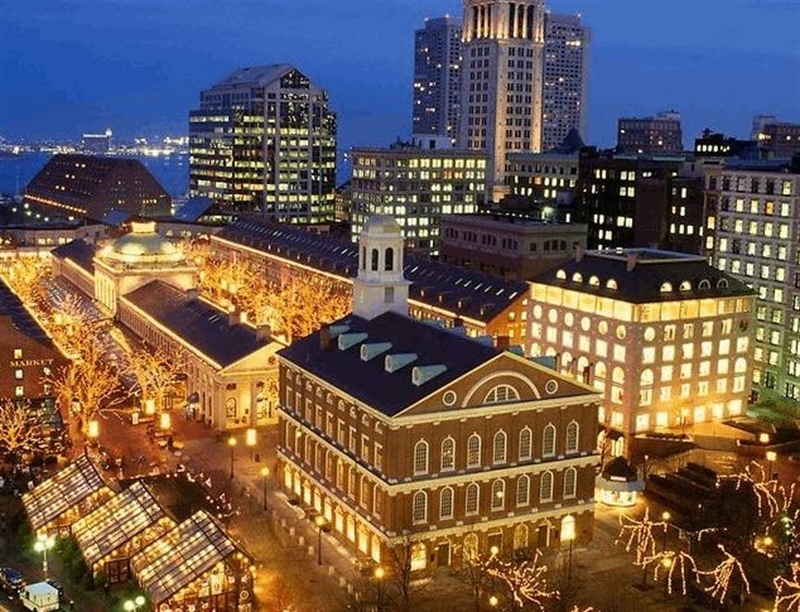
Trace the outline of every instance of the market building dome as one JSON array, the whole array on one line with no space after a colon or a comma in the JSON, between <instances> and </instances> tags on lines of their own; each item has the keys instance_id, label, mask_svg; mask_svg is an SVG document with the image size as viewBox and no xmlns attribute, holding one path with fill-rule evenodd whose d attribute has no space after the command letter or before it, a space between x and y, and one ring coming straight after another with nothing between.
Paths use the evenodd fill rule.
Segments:
<instances>
[{"instance_id":1,"label":"market building dome","mask_svg":"<svg viewBox=\"0 0 800 612\"><path fill-rule=\"evenodd\" d=\"M117 239L102 251L101 256L105 259L133 265L140 264L179 264L183 262L184 256L170 241L157 233L155 221L133 221L131 232Z\"/></svg>"}]
</instances>

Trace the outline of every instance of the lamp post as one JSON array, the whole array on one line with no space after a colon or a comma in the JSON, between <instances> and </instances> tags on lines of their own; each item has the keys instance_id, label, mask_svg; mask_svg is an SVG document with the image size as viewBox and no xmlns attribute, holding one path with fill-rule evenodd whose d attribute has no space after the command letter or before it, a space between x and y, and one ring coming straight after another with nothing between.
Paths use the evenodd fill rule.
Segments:
<instances>
[{"instance_id":1,"label":"lamp post","mask_svg":"<svg viewBox=\"0 0 800 612\"><path fill-rule=\"evenodd\" d=\"M87 434L90 441L89 445L93 447L96 445L99 434L99 421L95 420L89 420ZM88 456L88 446L85 450Z\"/></svg>"},{"instance_id":2,"label":"lamp post","mask_svg":"<svg viewBox=\"0 0 800 612\"><path fill-rule=\"evenodd\" d=\"M321 566L322 564L322 547L321 549L322 541L322 533L324 528L326 524L326 519L321 515L319 515L315 518L315 522L318 528L318 565Z\"/></svg>"},{"instance_id":3,"label":"lamp post","mask_svg":"<svg viewBox=\"0 0 800 612\"><path fill-rule=\"evenodd\" d=\"M231 452L230 457L230 479L232 480L234 477L234 463L235 459L234 452L237 442L235 437L231 436L228 440L228 444Z\"/></svg>"},{"instance_id":4,"label":"lamp post","mask_svg":"<svg viewBox=\"0 0 800 612\"><path fill-rule=\"evenodd\" d=\"M268 478L270 474L270 468L265 466L261 470L261 474L263 478L263 509L268 512L267 497L267 490Z\"/></svg>"},{"instance_id":5,"label":"lamp post","mask_svg":"<svg viewBox=\"0 0 800 612\"><path fill-rule=\"evenodd\" d=\"M43 560L42 567L45 578L47 578L48 568L47 551L53 547L55 543L54 537L44 534L39 534L35 543L34 544L34 548L37 552L41 552L43 555Z\"/></svg>"},{"instance_id":6,"label":"lamp post","mask_svg":"<svg viewBox=\"0 0 800 612\"><path fill-rule=\"evenodd\" d=\"M140 607L144 605L146 600L143 595L138 595L132 600L128 600L124 602L123 607L127 612L133 612L137 611Z\"/></svg>"},{"instance_id":7,"label":"lamp post","mask_svg":"<svg viewBox=\"0 0 800 612\"><path fill-rule=\"evenodd\" d=\"M662 543L662 552L666 552L666 545L668 529L669 525L668 521L670 520L671 514L667 511L662 512L662 520L664 521L664 525Z\"/></svg>"},{"instance_id":8,"label":"lamp post","mask_svg":"<svg viewBox=\"0 0 800 612\"><path fill-rule=\"evenodd\" d=\"M777 474L774 473L774 464L777 459L777 452L770 450L765 453L765 457L768 463L768 480L776 479Z\"/></svg>"},{"instance_id":9,"label":"lamp post","mask_svg":"<svg viewBox=\"0 0 800 612\"><path fill-rule=\"evenodd\" d=\"M565 536L569 543L568 554L567 583L571 583L571 577L573 561L573 548L575 537L574 529L572 530Z\"/></svg>"},{"instance_id":10,"label":"lamp post","mask_svg":"<svg viewBox=\"0 0 800 612\"><path fill-rule=\"evenodd\" d=\"M377 612L383 612L383 580L385 576L385 571L383 567L379 566L374 569L374 577L376 581L376 608Z\"/></svg>"},{"instance_id":11,"label":"lamp post","mask_svg":"<svg viewBox=\"0 0 800 612\"><path fill-rule=\"evenodd\" d=\"M664 557L661 562L663 567L667 570L665 575L664 594L665 598L668 597L669 591L669 585L670 581L669 576L669 570L673 563L672 559L668 557Z\"/></svg>"},{"instance_id":12,"label":"lamp post","mask_svg":"<svg viewBox=\"0 0 800 612\"><path fill-rule=\"evenodd\" d=\"M249 448L250 461L253 461L253 449L256 443L256 430L253 428L248 428L246 431L246 444Z\"/></svg>"}]
</instances>

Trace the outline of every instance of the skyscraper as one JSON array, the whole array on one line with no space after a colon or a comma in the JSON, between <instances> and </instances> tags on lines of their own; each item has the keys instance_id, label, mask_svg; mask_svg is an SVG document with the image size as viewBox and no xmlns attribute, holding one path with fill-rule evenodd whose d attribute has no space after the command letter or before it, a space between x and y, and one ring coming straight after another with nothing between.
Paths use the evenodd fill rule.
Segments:
<instances>
[{"instance_id":1,"label":"skyscraper","mask_svg":"<svg viewBox=\"0 0 800 612\"><path fill-rule=\"evenodd\" d=\"M454 142L457 136L461 81L460 75L461 57L461 39L462 33L461 22L449 16L426 20L424 28L415 31L415 43L412 128L412 134L434 134L448 137Z\"/></svg>"},{"instance_id":2,"label":"skyscraper","mask_svg":"<svg viewBox=\"0 0 800 612\"><path fill-rule=\"evenodd\" d=\"M497 202L508 190L504 184L506 152L518 150L540 151L542 135L542 104L544 25L544 0L522 0L512 3L502 0L464 0L464 9L462 47L462 86L459 140L461 146L485 151L488 155L487 181L492 187L492 198Z\"/></svg>"},{"instance_id":3,"label":"skyscraper","mask_svg":"<svg viewBox=\"0 0 800 612\"><path fill-rule=\"evenodd\" d=\"M587 138L588 76L590 29L580 23L580 15L563 15L546 13L545 17L542 137L541 151L549 151L559 146L572 128L576 129L582 138Z\"/></svg>"},{"instance_id":4,"label":"skyscraper","mask_svg":"<svg viewBox=\"0 0 800 612\"><path fill-rule=\"evenodd\" d=\"M333 219L336 153L336 115L328 108L328 94L292 65L284 64L241 68L200 94L200 110L191 111L189 117L190 153L190 194L210 197L224 209L242 212L257 212L280 221L308 224Z\"/></svg>"}]
</instances>

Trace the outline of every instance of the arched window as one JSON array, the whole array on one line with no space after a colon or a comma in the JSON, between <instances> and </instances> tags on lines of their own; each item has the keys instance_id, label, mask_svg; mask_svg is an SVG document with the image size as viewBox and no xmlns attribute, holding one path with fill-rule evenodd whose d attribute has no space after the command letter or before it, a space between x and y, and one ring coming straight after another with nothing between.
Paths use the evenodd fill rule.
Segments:
<instances>
[{"instance_id":1,"label":"arched window","mask_svg":"<svg viewBox=\"0 0 800 612\"><path fill-rule=\"evenodd\" d=\"M660 288L660 293L665 293L672 292L672 287L671 283L667 282L663 282Z\"/></svg>"},{"instance_id":2,"label":"arched window","mask_svg":"<svg viewBox=\"0 0 800 612\"><path fill-rule=\"evenodd\" d=\"M702 290L705 290L710 288L710 283L707 279L703 279L698 283L698 288Z\"/></svg>"},{"instance_id":3,"label":"arched window","mask_svg":"<svg viewBox=\"0 0 800 612\"><path fill-rule=\"evenodd\" d=\"M577 486L577 470L573 466L564 470L563 493L563 498L573 498L576 496Z\"/></svg>"},{"instance_id":4,"label":"arched window","mask_svg":"<svg viewBox=\"0 0 800 612\"><path fill-rule=\"evenodd\" d=\"M379 271L379 253L378 249L374 248L371 251L371 271Z\"/></svg>"},{"instance_id":5,"label":"arched window","mask_svg":"<svg viewBox=\"0 0 800 612\"><path fill-rule=\"evenodd\" d=\"M605 363L599 360L595 365L594 371L595 377L605 379L607 374L607 367Z\"/></svg>"},{"instance_id":6,"label":"arched window","mask_svg":"<svg viewBox=\"0 0 800 612\"><path fill-rule=\"evenodd\" d=\"M467 445L467 468L481 467L481 438L476 432L468 438Z\"/></svg>"},{"instance_id":7,"label":"arched window","mask_svg":"<svg viewBox=\"0 0 800 612\"><path fill-rule=\"evenodd\" d=\"M717 281L717 287L720 288L727 288L729 285L728 279L722 278Z\"/></svg>"},{"instance_id":8,"label":"arched window","mask_svg":"<svg viewBox=\"0 0 800 612\"><path fill-rule=\"evenodd\" d=\"M453 438L449 436L442 441L441 450L440 471L452 471L455 467L455 442Z\"/></svg>"},{"instance_id":9,"label":"arched window","mask_svg":"<svg viewBox=\"0 0 800 612\"><path fill-rule=\"evenodd\" d=\"M506 384L501 384L492 388L485 398L484 403L489 404L506 402L519 400L519 394L515 388Z\"/></svg>"},{"instance_id":10,"label":"arched window","mask_svg":"<svg viewBox=\"0 0 800 612\"><path fill-rule=\"evenodd\" d=\"M428 443L422 439L421 441L417 442L414 448L414 474L417 475L428 473Z\"/></svg>"},{"instance_id":11,"label":"arched window","mask_svg":"<svg viewBox=\"0 0 800 612\"><path fill-rule=\"evenodd\" d=\"M747 362L745 358L740 357L735 360L734 369L735 373L742 373L746 372L747 366Z\"/></svg>"},{"instance_id":12,"label":"arched window","mask_svg":"<svg viewBox=\"0 0 800 612\"><path fill-rule=\"evenodd\" d=\"M427 522L427 493L424 491L417 491L413 497L412 519L414 524L423 524Z\"/></svg>"},{"instance_id":13,"label":"arched window","mask_svg":"<svg viewBox=\"0 0 800 612\"><path fill-rule=\"evenodd\" d=\"M566 273L564 270L560 269L556 272L556 278L560 280L565 280L566 278Z\"/></svg>"},{"instance_id":14,"label":"arched window","mask_svg":"<svg viewBox=\"0 0 800 612\"><path fill-rule=\"evenodd\" d=\"M454 493L452 487L446 487L440 491L440 495L439 512L440 520L453 519L453 503Z\"/></svg>"},{"instance_id":15,"label":"arched window","mask_svg":"<svg viewBox=\"0 0 800 612\"><path fill-rule=\"evenodd\" d=\"M394 263L394 252L393 248L389 247L385 250L385 271L393 271Z\"/></svg>"},{"instance_id":16,"label":"arched window","mask_svg":"<svg viewBox=\"0 0 800 612\"><path fill-rule=\"evenodd\" d=\"M517 478L516 489L516 507L525 506L529 505L530 485L530 477L527 475L522 475Z\"/></svg>"},{"instance_id":17,"label":"arched window","mask_svg":"<svg viewBox=\"0 0 800 612\"><path fill-rule=\"evenodd\" d=\"M680 283L679 290L682 291L690 291L691 289L691 283L685 280Z\"/></svg>"},{"instance_id":18,"label":"arched window","mask_svg":"<svg viewBox=\"0 0 800 612\"><path fill-rule=\"evenodd\" d=\"M491 507L492 511L499 511L505 509L505 482L501 479L497 479L492 484L491 493L492 497L491 502Z\"/></svg>"},{"instance_id":19,"label":"arched window","mask_svg":"<svg viewBox=\"0 0 800 612\"><path fill-rule=\"evenodd\" d=\"M542 448L542 453L543 457L549 457L555 455L556 439L556 427L551 423L546 425L543 431Z\"/></svg>"},{"instance_id":20,"label":"arched window","mask_svg":"<svg viewBox=\"0 0 800 612\"><path fill-rule=\"evenodd\" d=\"M599 286L600 284L599 278L596 276L592 275L591 277L590 275L589 282L588 280L590 286Z\"/></svg>"},{"instance_id":21,"label":"arched window","mask_svg":"<svg viewBox=\"0 0 800 612\"><path fill-rule=\"evenodd\" d=\"M421 542L415 542L411 548L411 552L410 569L413 571L425 569L427 565L427 548L425 544Z\"/></svg>"},{"instance_id":22,"label":"arched window","mask_svg":"<svg viewBox=\"0 0 800 612\"><path fill-rule=\"evenodd\" d=\"M472 483L467 486L465 498L465 515L474 515L478 513L479 509L479 485L476 483Z\"/></svg>"},{"instance_id":23,"label":"arched window","mask_svg":"<svg viewBox=\"0 0 800 612\"><path fill-rule=\"evenodd\" d=\"M579 451L579 424L573 420L567 425L566 432L566 453L575 453Z\"/></svg>"},{"instance_id":24,"label":"arched window","mask_svg":"<svg viewBox=\"0 0 800 612\"><path fill-rule=\"evenodd\" d=\"M624 384L625 380L625 373L622 367L616 366L612 372L612 382L619 384Z\"/></svg>"},{"instance_id":25,"label":"arched window","mask_svg":"<svg viewBox=\"0 0 800 612\"><path fill-rule=\"evenodd\" d=\"M473 559L477 557L478 551L478 538L477 534L473 533L469 533L464 537L463 544L463 552L464 556L468 559Z\"/></svg>"},{"instance_id":26,"label":"arched window","mask_svg":"<svg viewBox=\"0 0 800 612\"><path fill-rule=\"evenodd\" d=\"M530 460L532 456L532 430L526 426L521 430L519 434L518 457L519 461Z\"/></svg>"},{"instance_id":27,"label":"arched window","mask_svg":"<svg viewBox=\"0 0 800 612\"><path fill-rule=\"evenodd\" d=\"M654 383L654 374L651 369L647 368L647 369L643 370L640 376L640 386L652 386Z\"/></svg>"},{"instance_id":28,"label":"arched window","mask_svg":"<svg viewBox=\"0 0 800 612\"><path fill-rule=\"evenodd\" d=\"M572 277L572 281L575 282L579 283L583 282L583 278L581 273L577 272L575 272Z\"/></svg>"},{"instance_id":29,"label":"arched window","mask_svg":"<svg viewBox=\"0 0 800 612\"><path fill-rule=\"evenodd\" d=\"M528 545L528 529L527 525L523 524L519 524L514 528L513 539L513 546L515 551L527 549Z\"/></svg>"},{"instance_id":30,"label":"arched window","mask_svg":"<svg viewBox=\"0 0 800 612\"><path fill-rule=\"evenodd\" d=\"M616 280L614 279L608 279L606 283L606 288L610 290L616 290L618 289L618 285Z\"/></svg>"},{"instance_id":31,"label":"arched window","mask_svg":"<svg viewBox=\"0 0 800 612\"><path fill-rule=\"evenodd\" d=\"M541 473L540 488L540 502L549 502L553 500L553 473L549 471Z\"/></svg>"},{"instance_id":32,"label":"arched window","mask_svg":"<svg viewBox=\"0 0 800 612\"><path fill-rule=\"evenodd\" d=\"M498 431L493 438L493 464L504 463L506 460L506 445L507 437L504 431Z\"/></svg>"}]
</instances>

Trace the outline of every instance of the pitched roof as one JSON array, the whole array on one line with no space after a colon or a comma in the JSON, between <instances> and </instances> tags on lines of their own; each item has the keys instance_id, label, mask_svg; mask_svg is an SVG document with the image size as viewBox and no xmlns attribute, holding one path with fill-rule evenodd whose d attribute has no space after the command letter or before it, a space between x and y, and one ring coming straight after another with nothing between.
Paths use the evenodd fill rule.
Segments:
<instances>
[{"instance_id":1,"label":"pitched roof","mask_svg":"<svg viewBox=\"0 0 800 612\"><path fill-rule=\"evenodd\" d=\"M141 481L135 481L132 485L87 514L72 525L72 533L75 537L87 562L90 566L112 553L167 515L153 495Z\"/></svg>"},{"instance_id":2,"label":"pitched roof","mask_svg":"<svg viewBox=\"0 0 800 612\"><path fill-rule=\"evenodd\" d=\"M51 251L51 256L63 259L69 259L78 265L91 275L94 275L94 265L95 247L81 239L75 239L65 244L58 246Z\"/></svg>"},{"instance_id":3,"label":"pitched roof","mask_svg":"<svg viewBox=\"0 0 800 612\"><path fill-rule=\"evenodd\" d=\"M634 303L648 303L653 302L755 295L754 291L734 277L709 264L702 256L650 249L620 249L618 250L588 251L580 257L561 264L533 278L533 282Z\"/></svg>"},{"instance_id":4,"label":"pitched roof","mask_svg":"<svg viewBox=\"0 0 800 612\"><path fill-rule=\"evenodd\" d=\"M265 86L279 78L292 70L296 70L292 65L285 63L262 65L242 68L237 70L230 74L222 80L215 84L215 87L244 84L256 84L260 86Z\"/></svg>"},{"instance_id":5,"label":"pitched roof","mask_svg":"<svg viewBox=\"0 0 800 612\"><path fill-rule=\"evenodd\" d=\"M228 314L213 307L200 299L188 299L187 294L160 280L155 280L125 295L122 299L130 302L170 330L188 344L207 356L222 367L226 367L269 343L268 339L258 339L254 329L248 326L229 324Z\"/></svg>"},{"instance_id":6,"label":"pitched roof","mask_svg":"<svg viewBox=\"0 0 800 612\"><path fill-rule=\"evenodd\" d=\"M11 318L11 325L18 331L33 340L44 346L48 347L55 348L50 338L43 329L24 306L22 302L19 298L4 281L0 278L0 316L7 316Z\"/></svg>"},{"instance_id":7,"label":"pitched roof","mask_svg":"<svg viewBox=\"0 0 800 612\"><path fill-rule=\"evenodd\" d=\"M156 605L168 599L182 590L194 581L204 577L205 573L238 551L241 552L220 526L205 511L200 510L132 557L130 562L134 573L142 586Z\"/></svg>"},{"instance_id":8,"label":"pitched roof","mask_svg":"<svg viewBox=\"0 0 800 612\"><path fill-rule=\"evenodd\" d=\"M526 282L506 281L499 277L404 253L404 277L411 282L409 298L437 308L454 312L457 316L466 317L483 322L490 322L519 297L527 294L528 286ZM324 271L348 280L357 275L358 251L355 243L312 233L306 230L252 218L242 218L218 232L211 240L222 239Z\"/></svg>"},{"instance_id":9,"label":"pitched roof","mask_svg":"<svg viewBox=\"0 0 800 612\"><path fill-rule=\"evenodd\" d=\"M354 315L350 315L280 351L279 356L387 415L392 416L501 353L500 350L459 334L391 312L387 312L369 321ZM446 366L444 370L427 382L417 385L412 380L412 369L417 366ZM385 356L414 353L417 357L414 361L390 373L385 368ZM378 343L391 343L391 348L366 361L361 359L362 346ZM340 328L347 325L346 333L332 339L328 348L322 348L321 335ZM338 348L351 340L355 342L343 351Z\"/></svg>"},{"instance_id":10,"label":"pitched roof","mask_svg":"<svg viewBox=\"0 0 800 612\"><path fill-rule=\"evenodd\" d=\"M40 529L98 491L106 490L110 496L111 491L107 486L96 467L85 455L81 455L71 464L23 495L22 500L32 526L35 532Z\"/></svg>"}]
</instances>

